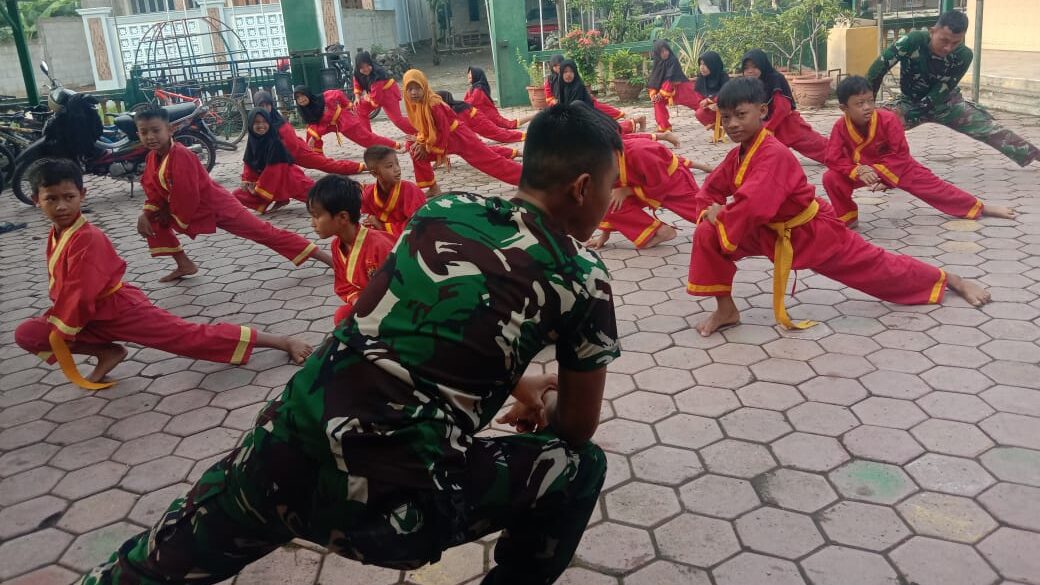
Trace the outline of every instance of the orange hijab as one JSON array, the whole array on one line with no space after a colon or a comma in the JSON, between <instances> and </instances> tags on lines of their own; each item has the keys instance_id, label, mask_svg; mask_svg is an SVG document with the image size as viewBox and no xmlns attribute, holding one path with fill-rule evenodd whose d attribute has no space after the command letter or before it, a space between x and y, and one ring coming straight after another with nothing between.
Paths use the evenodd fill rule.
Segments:
<instances>
[{"instance_id":1,"label":"orange hijab","mask_svg":"<svg viewBox=\"0 0 1040 585\"><path fill-rule=\"evenodd\" d=\"M417 129L417 141L421 144L435 144L437 140L437 130L431 108L444 103L440 96L431 90L427 78L420 70L410 69L404 74L402 85L405 91L403 96L406 108L406 112L410 122ZM417 102L412 101L407 90L410 83L418 84L422 89L424 93L423 101Z\"/></svg>"}]
</instances>

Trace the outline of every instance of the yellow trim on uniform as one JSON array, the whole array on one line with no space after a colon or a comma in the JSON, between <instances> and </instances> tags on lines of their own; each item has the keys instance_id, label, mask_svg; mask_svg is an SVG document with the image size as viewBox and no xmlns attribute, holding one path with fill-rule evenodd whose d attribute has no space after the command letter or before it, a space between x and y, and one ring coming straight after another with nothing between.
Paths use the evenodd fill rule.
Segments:
<instances>
[{"instance_id":1,"label":"yellow trim on uniform","mask_svg":"<svg viewBox=\"0 0 1040 585\"><path fill-rule=\"evenodd\" d=\"M459 125L459 121L457 119L452 122L452 123L449 128L449 132L453 132L457 129Z\"/></svg>"},{"instance_id":2,"label":"yellow trim on uniform","mask_svg":"<svg viewBox=\"0 0 1040 585\"><path fill-rule=\"evenodd\" d=\"M343 109L341 105L337 105L337 108L331 120L332 124L336 127L335 133L337 140L337 145L342 145L342 137L338 129L338 119L341 114Z\"/></svg>"},{"instance_id":3,"label":"yellow trim on uniform","mask_svg":"<svg viewBox=\"0 0 1040 585\"><path fill-rule=\"evenodd\" d=\"M378 181L373 188L373 193L376 205L380 210L378 217L379 221L389 226L389 220L390 214L396 207L398 203L402 186L402 182L398 181L395 185L389 199L384 202L379 195L379 186Z\"/></svg>"},{"instance_id":4,"label":"yellow trim on uniform","mask_svg":"<svg viewBox=\"0 0 1040 585\"><path fill-rule=\"evenodd\" d=\"M468 114L470 118L474 118L477 115L478 111L476 107L471 107Z\"/></svg>"},{"instance_id":5,"label":"yellow trim on uniform","mask_svg":"<svg viewBox=\"0 0 1040 585\"><path fill-rule=\"evenodd\" d=\"M723 284L713 285L699 285L691 283L687 283L687 292L692 293L707 293L728 292L732 292L732 286Z\"/></svg>"},{"instance_id":6,"label":"yellow trim on uniform","mask_svg":"<svg viewBox=\"0 0 1040 585\"><path fill-rule=\"evenodd\" d=\"M169 188L166 178L166 171L168 166L170 155L173 149L172 138L171 139L171 145L170 150L163 159L160 164L158 170L158 181L161 187L168 192Z\"/></svg>"},{"instance_id":7,"label":"yellow trim on uniform","mask_svg":"<svg viewBox=\"0 0 1040 585\"><path fill-rule=\"evenodd\" d=\"M394 79L390 79L383 85L382 89L388 89L393 86L396 82Z\"/></svg>"},{"instance_id":8,"label":"yellow trim on uniform","mask_svg":"<svg viewBox=\"0 0 1040 585\"><path fill-rule=\"evenodd\" d=\"M680 161L677 155L673 154L671 162L667 170L667 174L670 178L680 166Z\"/></svg>"},{"instance_id":9,"label":"yellow trim on uniform","mask_svg":"<svg viewBox=\"0 0 1040 585\"><path fill-rule=\"evenodd\" d=\"M177 216L171 212L170 214L176 223L182 230L187 229L188 225L187 223L183 221Z\"/></svg>"},{"instance_id":10,"label":"yellow trim on uniform","mask_svg":"<svg viewBox=\"0 0 1040 585\"><path fill-rule=\"evenodd\" d=\"M725 250L731 252L735 251L738 247L729 240L724 224L720 220L716 220L715 226L716 225L720 240L720 242Z\"/></svg>"},{"instance_id":11,"label":"yellow trim on uniform","mask_svg":"<svg viewBox=\"0 0 1040 585\"><path fill-rule=\"evenodd\" d=\"M839 217L839 221L840 220L845 223L848 223L857 218L858 218L858 211L854 210L847 213Z\"/></svg>"},{"instance_id":12,"label":"yellow trim on uniform","mask_svg":"<svg viewBox=\"0 0 1040 585\"><path fill-rule=\"evenodd\" d=\"M642 201L656 210L661 207L661 202L657 200L649 198L642 186L634 186L632 188L635 195Z\"/></svg>"},{"instance_id":13,"label":"yellow trim on uniform","mask_svg":"<svg viewBox=\"0 0 1040 585\"><path fill-rule=\"evenodd\" d=\"M743 160L734 179L735 186L739 188L742 184L750 162L766 137L770 134L769 130L763 128L750 147Z\"/></svg>"},{"instance_id":14,"label":"yellow trim on uniform","mask_svg":"<svg viewBox=\"0 0 1040 585\"><path fill-rule=\"evenodd\" d=\"M857 145L854 150L852 156L854 163L859 164L861 157L862 150L866 148L875 139L878 122L878 115L876 109L872 114L866 139L859 134L854 124L846 114L845 121L847 131L852 139Z\"/></svg>"},{"instance_id":15,"label":"yellow trim on uniform","mask_svg":"<svg viewBox=\"0 0 1040 585\"><path fill-rule=\"evenodd\" d=\"M237 365L241 364L250 345L252 340L252 331L249 327L241 326L240 329L240 336L239 341L235 349L229 362L230 364Z\"/></svg>"},{"instance_id":16,"label":"yellow trim on uniform","mask_svg":"<svg viewBox=\"0 0 1040 585\"><path fill-rule=\"evenodd\" d=\"M274 200L273 194L258 185L254 187L254 192L259 194L262 197L270 201Z\"/></svg>"},{"instance_id":17,"label":"yellow trim on uniform","mask_svg":"<svg viewBox=\"0 0 1040 585\"><path fill-rule=\"evenodd\" d=\"M74 336L78 334L84 327L73 327L67 324L58 317L54 315L50 315L47 319L48 323L54 325L58 330L67 335Z\"/></svg>"},{"instance_id":18,"label":"yellow trim on uniform","mask_svg":"<svg viewBox=\"0 0 1040 585\"><path fill-rule=\"evenodd\" d=\"M715 119L712 131L712 144L722 142L725 140L725 132L721 123L721 111L716 108L715 113Z\"/></svg>"},{"instance_id":19,"label":"yellow trim on uniform","mask_svg":"<svg viewBox=\"0 0 1040 585\"><path fill-rule=\"evenodd\" d=\"M638 248L642 247L654 234L662 224L661 220L654 219L652 223L646 228L643 231L632 243Z\"/></svg>"},{"instance_id":20,"label":"yellow trim on uniform","mask_svg":"<svg viewBox=\"0 0 1040 585\"><path fill-rule=\"evenodd\" d=\"M291 261L294 265L298 266L304 262L315 251L317 247L314 243L309 243L307 247L296 257Z\"/></svg>"},{"instance_id":21,"label":"yellow trim on uniform","mask_svg":"<svg viewBox=\"0 0 1040 585\"><path fill-rule=\"evenodd\" d=\"M55 277L54 272L57 263L73 234L88 222L81 214L71 225L62 232L61 237L55 241L54 232L53 228L51 232L51 241L53 245L51 256L48 260L49 286L49 290L53 288L55 284Z\"/></svg>"},{"instance_id":22,"label":"yellow trim on uniform","mask_svg":"<svg viewBox=\"0 0 1040 585\"><path fill-rule=\"evenodd\" d=\"M98 300L104 299L114 294L123 288L123 282L120 282L115 285L101 294L98 298Z\"/></svg>"},{"instance_id":23,"label":"yellow trim on uniform","mask_svg":"<svg viewBox=\"0 0 1040 585\"><path fill-rule=\"evenodd\" d=\"M63 338L55 331L51 331L48 338L53 354L66 377L72 383L86 390L94 391L104 389L112 386L114 382L97 383L86 380L79 372L73 359L70 351Z\"/></svg>"},{"instance_id":24,"label":"yellow trim on uniform","mask_svg":"<svg viewBox=\"0 0 1040 585\"><path fill-rule=\"evenodd\" d=\"M351 249L349 257L346 264L346 279L352 283L352 276L356 268L360 253L368 232L366 228L362 227L359 230Z\"/></svg>"},{"instance_id":25,"label":"yellow trim on uniform","mask_svg":"<svg viewBox=\"0 0 1040 585\"><path fill-rule=\"evenodd\" d=\"M417 186L424 189L427 188L434 186L437 184L436 180L430 180L432 181L427 181L417 182Z\"/></svg>"},{"instance_id":26,"label":"yellow trim on uniform","mask_svg":"<svg viewBox=\"0 0 1040 585\"><path fill-rule=\"evenodd\" d=\"M968 219L976 219L980 214L982 210L984 205L982 201L976 198L976 201L965 217Z\"/></svg>"},{"instance_id":27,"label":"yellow trim on uniform","mask_svg":"<svg viewBox=\"0 0 1040 585\"><path fill-rule=\"evenodd\" d=\"M791 233L793 229L808 223L817 215L819 208L819 201L813 200L811 204L796 216L784 222L774 222L766 225L778 234L774 249L773 307L775 319L786 329L807 329L817 323L812 321L792 322L786 311L784 301L786 288L793 262L794 250L791 241Z\"/></svg>"},{"instance_id":28,"label":"yellow trim on uniform","mask_svg":"<svg viewBox=\"0 0 1040 585\"><path fill-rule=\"evenodd\" d=\"M149 203L145 203L143 207L144 211L159 211L160 209L159 207L153 204Z\"/></svg>"},{"instance_id":29,"label":"yellow trim on uniform","mask_svg":"<svg viewBox=\"0 0 1040 585\"><path fill-rule=\"evenodd\" d=\"M928 304L934 304L938 302L945 287L946 286L947 278L946 272L940 269L940 278L933 287L929 297Z\"/></svg>"},{"instance_id":30,"label":"yellow trim on uniform","mask_svg":"<svg viewBox=\"0 0 1040 585\"><path fill-rule=\"evenodd\" d=\"M170 248L166 247L153 248L149 248L150 253L153 255L164 254L169 254L178 253L182 251L182 247L180 246Z\"/></svg>"},{"instance_id":31,"label":"yellow trim on uniform","mask_svg":"<svg viewBox=\"0 0 1040 585\"><path fill-rule=\"evenodd\" d=\"M899 182L899 177L884 165L880 163L877 163L871 166L881 175L887 179L891 182L893 186L897 186Z\"/></svg>"}]
</instances>

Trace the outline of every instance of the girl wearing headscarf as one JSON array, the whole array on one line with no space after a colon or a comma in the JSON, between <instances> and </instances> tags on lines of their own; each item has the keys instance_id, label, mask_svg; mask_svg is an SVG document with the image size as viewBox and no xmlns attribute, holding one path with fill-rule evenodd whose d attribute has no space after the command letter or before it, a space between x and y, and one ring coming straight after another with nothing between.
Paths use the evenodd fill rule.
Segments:
<instances>
[{"instance_id":1,"label":"girl wearing headscarf","mask_svg":"<svg viewBox=\"0 0 1040 585\"><path fill-rule=\"evenodd\" d=\"M451 107L460 121L480 136L501 143L507 143L522 142L525 137L525 133L521 131L504 129L494 123L479 109L464 101L455 100L452 94L446 91L437 91L437 93L445 103ZM498 151L495 147L491 145L492 149Z\"/></svg>"},{"instance_id":2,"label":"girl wearing headscarf","mask_svg":"<svg viewBox=\"0 0 1040 585\"><path fill-rule=\"evenodd\" d=\"M715 130L717 137L721 138L722 132L717 109L715 105L716 98L723 85L730 79L726 72L722 58L717 52L709 51L699 56L699 72L694 85L694 90L699 100L695 114L697 118L705 127Z\"/></svg>"},{"instance_id":3,"label":"girl wearing headscarf","mask_svg":"<svg viewBox=\"0 0 1040 585\"><path fill-rule=\"evenodd\" d=\"M369 52L361 51L356 55L355 62L353 85L356 98L356 110L361 123L371 131L370 113L380 107L393 124L407 135L415 135L415 130L401 111L401 91L395 79L381 66L374 62Z\"/></svg>"},{"instance_id":4,"label":"girl wearing headscarf","mask_svg":"<svg viewBox=\"0 0 1040 585\"><path fill-rule=\"evenodd\" d=\"M492 122L501 128L514 130L525 124L533 118L533 116L526 116L519 119L505 119L498 110L491 95L490 85L487 76L482 68L470 66L467 72L467 76L470 86L464 97L464 101L478 108Z\"/></svg>"},{"instance_id":5,"label":"girl wearing headscarf","mask_svg":"<svg viewBox=\"0 0 1040 585\"><path fill-rule=\"evenodd\" d=\"M416 181L419 187L427 190L428 197L441 193L430 162L446 162L449 154L457 154L480 171L511 185L518 185L522 169L521 165L498 154L485 145L475 133L459 121L453 110L430 87L426 76L419 70L413 69L406 72L403 79L405 107L410 123L416 128L415 143L410 146Z\"/></svg>"},{"instance_id":6,"label":"girl wearing headscarf","mask_svg":"<svg viewBox=\"0 0 1040 585\"><path fill-rule=\"evenodd\" d=\"M645 116L637 116L630 120L622 120L626 114L611 106L596 100L587 89L580 75L575 61L567 59L563 61L560 67L560 72L553 87L554 104L558 103L566 105L578 101L584 102L618 122L623 134L645 129L646 120Z\"/></svg>"},{"instance_id":7,"label":"girl wearing headscarf","mask_svg":"<svg viewBox=\"0 0 1040 585\"><path fill-rule=\"evenodd\" d=\"M653 67L647 83L648 93L654 106L655 118L659 132L666 132L672 130L669 107L678 104L696 110L701 100L694 90L694 85L685 74L677 57L666 40L661 39L654 42L652 54Z\"/></svg>"},{"instance_id":8,"label":"girl wearing headscarf","mask_svg":"<svg viewBox=\"0 0 1040 585\"><path fill-rule=\"evenodd\" d=\"M777 139L790 148L819 163L824 164L828 139L817 132L804 120L796 110L796 105L789 85L785 77L774 69L766 53L760 49L752 49L745 54L742 60L742 69L744 77L754 77L760 79L765 86L769 97L768 114L764 127L772 132Z\"/></svg>"},{"instance_id":9,"label":"girl wearing headscarf","mask_svg":"<svg viewBox=\"0 0 1040 585\"><path fill-rule=\"evenodd\" d=\"M267 112L270 116L270 125L276 128L282 142L290 155L300 167L318 170L330 174L351 175L363 173L366 169L364 164L349 160L334 160L312 150L296 133L294 129L281 115L274 106L274 100L270 93L263 91L259 91L254 94L253 99L255 106Z\"/></svg>"},{"instance_id":10,"label":"girl wearing headscarf","mask_svg":"<svg viewBox=\"0 0 1040 585\"><path fill-rule=\"evenodd\" d=\"M548 107L555 105L557 101L553 93L555 85L560 74L560 70L564 59L563 55L557 54L551 57L549 61L550 69L550 74L547 76L543 85L543 89Z\"/></svg>"},{"instance_id":11,"label":"girl wearing headscarf","mask_svg":"<svg viewBox=\"0 0 1040 585\"><path fill-rule=\"evenodd\" d=\"M307 125L307 143L316 152L323 153L323 135L335 132L337 140L341 144L341 134L363 147L379 144L398 150L402 148L402 143L375 134L361 122L353 104L340 89L327 90L320 96L316 96L305 85L299 85L294 88L294 97L300 117Z\"/></svg>"},{"instance_id":12,"label":"girl wearing headscarf","mask_svg":"<svg viewBox=\"0 0 1040 585\"><path fill-rule=\"evenodd\" d=\"M272 206L280 207L295 199L306 202L308 192L314 183L297 165L283 142L272 116L264 108L255 108L248 116L248 140L243 158L242 186L232 194L246 207L262 214L267 212Z\"/></svg>"}]
</instances>

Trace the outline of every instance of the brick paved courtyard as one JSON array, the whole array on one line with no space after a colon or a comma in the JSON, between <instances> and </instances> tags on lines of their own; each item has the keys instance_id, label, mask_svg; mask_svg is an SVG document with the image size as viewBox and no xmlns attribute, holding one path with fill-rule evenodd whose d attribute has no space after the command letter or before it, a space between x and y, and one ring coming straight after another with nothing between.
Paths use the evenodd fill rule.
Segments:
<instances>
[{"instance_id":1,"label":"brick paved courtyard","mask_svg":"<svg viewBox=\"0 0 1040 585\"><path fill-rule=\"evenodd\" d=\"M951 295L944 306L901 307L879 302L808 272L799 273L797 295L788 301L793 316L822 322L808 331L789 333L772 326L770 264L758 258L742 262L735 291L745 324L705 339L690 328L714 306L685 294L691 226L682 221L679 239L640 253L616 237L602 254L611 270L624 355L612 364L597 441L609 454L608 481L577 556L561 583L587 585L875 585L892 584L945 585L1040 584L1040 249L1040 170L1020 170L991 149L939 127L925 126L908 134L914 154L938 173L991 202L1017 206L1021 220L966 221L947 217L898 191L860 199L861 231L868 239L977 279L991 288L995 302L978 311ZM0 240L0 583L63 585L108 555L123 539L148 527L170 501L235 444L265 400L278 394L295 369L275 350L258 351L248 366L236 368L135 348L114 374L119 384L96 394L87 394L13 345L16 324L48 307L44 251L47 224L41 214L14 201L8 190L0 201L0 219L31 224ZM331 271L314 267L295 269L266 249L221 233L186 245L201 268L198 277L170 286L155 282L171 265L151 259L134 227L143 194L130 198L126 184L91 180L87 218L106 231L129 264L127 277L160 305L186 318L250 323L319 343L329 331L335 306ZM439 564L406 574L347 562L306 543L285 548L246 569L237 579L238 584L476 584L492 559L493 537L448 551ZM684 156L717 164L728 148L709 145L686 111L676 121ZM444 187L505 196L512 191L458 161L441 179ZM305 208L296 202L268 218L313 238ZM214 175L229 187L238 183L240 153L222 153ZM1002 117L1006 122L1038 142L1037 119ZM817 129L827 132L838 113L831 108L807 116ZM361 149L332 142L329 152L359 159ZM817 186L824 168L809 162L805 168ZM383 120L376 131L397 136Z\"/></svg>"}]
</instances>

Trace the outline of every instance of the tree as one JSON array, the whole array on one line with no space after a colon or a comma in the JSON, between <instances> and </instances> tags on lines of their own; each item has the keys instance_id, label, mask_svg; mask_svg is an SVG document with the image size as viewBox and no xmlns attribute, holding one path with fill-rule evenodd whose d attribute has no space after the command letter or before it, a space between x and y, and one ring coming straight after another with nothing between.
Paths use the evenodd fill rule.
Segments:
<instances>
[{"instance_id":1,"label":"tree","mask_svg":"<svg viewBox=\"0 0 1040 585\"><path fill-rule=\"evenodd\" d=\"M56 16L75 16L80 4L79 0L31 0L20 3L21 7L19 11L27 38L34 38L38 31L37 24L39 19ZM11 31L10 27L12 15L8 14L5 3L0 3L0 40L6 40L10 38Z\"/></svg>"}]
</instances>

